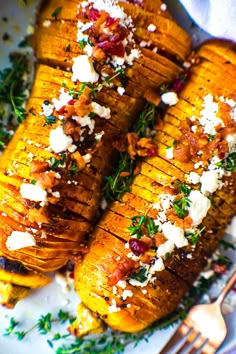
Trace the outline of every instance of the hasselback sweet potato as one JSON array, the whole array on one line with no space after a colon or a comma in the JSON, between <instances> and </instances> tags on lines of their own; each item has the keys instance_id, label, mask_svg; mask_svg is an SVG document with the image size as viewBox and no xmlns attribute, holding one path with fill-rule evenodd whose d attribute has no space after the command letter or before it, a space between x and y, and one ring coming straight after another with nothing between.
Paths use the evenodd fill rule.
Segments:
<instances>
[{"instance_id":1,"label":"hasselback sweet potato","mask_svg":"<svg viewBox=\"0 0 236 354\"><path fill-rule=\"evenodd\" d=\"M94 223L101 199L104 177L110 173L118 153L113 147L113 141L128 131L144 105L144 97L155 102L160 100L159 86L170 82L182 71L181 64L190 52L191 41L189 36L174 22L168 12L160 9L161 3L145 0L143 9L128 2L117 4L112 2L82 1L61 1L52 0L45 2L39 12L34 36L32 40L37 60L35 79L27 107L28 116L18 129L0 160L0 248L2 257L7 261L18 261L31 272L47 272L60 268L72 257L80 256L85 250L82 242ZM0 280L27 287L42 286L35 280L26 283L11 269L12 279L18 279L15 283L4 272L0 273ZM148 34L152 37L147 44Z\"/></svg>"},{"instance_id":2,"label":"hasselback sweet potato","mask_svg":"<svg viewBox=\"0 0 236 354\"><path fill-rule=\"evenodd\" d=\"M157 132L154 138L157 149L157 156L145 160L141 165L141 173L136 176L129 192L124 194L120 201L115 202L110 205L91 235L88 252L81 263L77 264L75 270L75 282L77 291L85 305L102 317L107 324L116 330L131 332L140 330L173 311L206 263L224 233L225 228L236 210L235 188L236 116L235 84L236 66L235 44L217 41L213 41L202 45L198 52L196 60L198 64L192 67L192 76L179 95L178 103L169 109L164 117L163 128Z\"/></svg>"}]
</instances>

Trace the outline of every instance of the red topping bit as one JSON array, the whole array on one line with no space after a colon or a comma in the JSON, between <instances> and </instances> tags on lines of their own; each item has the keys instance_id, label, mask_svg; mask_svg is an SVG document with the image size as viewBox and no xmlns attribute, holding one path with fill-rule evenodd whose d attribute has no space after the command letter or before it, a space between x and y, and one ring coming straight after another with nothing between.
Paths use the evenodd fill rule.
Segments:
<instances>
[{"instance_id":1,"label":"red topping bit","mask_svg":"<svg viewBox=\"0 0 236 354\"><path fill-rule=\"evenodd\" d=\"M153 157L156 156L156 148L154 147L152 147L148 149L147 152L147 153L149 157Z\"/></svg>"},{"instance_id":2,"label":"red topping bit","mask_svg":"<svg viewBox=\"0 0 236 354\"><path fill-rule=\"evenodd\" d=\"M67 104L70 105L74 105L75 101L76 100L72 99L70 100L69 100Z\"/></svg>"},{"instance_id":3,"label":"red topping bit","mask_svg":"<svg viewBox=\"0 0 236 354\"><path fill-rule=\"evenodd\" d=\"M106 20L104 27L108 27L114 24L115 23L115 19L109 16Z\"/></svg>"},{"instance_id":4,"label":"red topping bit","mask_svg":"<svg viewBox=\"0 0 236 354\"><path fill-rule=\"evenodd\" d=\"M184 87L186 83L189 79L191 76L191 71L189 70L185 70L184 72L180 74L180 75L175 81L172 86L172 90L177 93L181 91Z\"/></svg>"},{"instance_id":5,"label":"red topping bit","mask_svg":"<svg viewBox=\"0 0 236 354\"><path fill-rule=\"evenodd\" d=\"M215 273L221 274L225 274L227 270L227 268L225 264L219 264L215 263L213 264L212 265L212 269L213 269Z\"/></svg>"},{"instance_id":6,"label":"red topping bit","mask_svg":"<svg viewBox=\"0 0 236 354\"><path fill-rule=\"evenodd\" d=\"M92 6L89 10L89 14L88 14L90 22L91 21L95 21L101 16L98 10L93 8Z\"/></svg>"},{"instance_id":7,"label":"red topping bit","mask_svg":"<svg viewBox=\"0 0 236 354\"><path fill-rule=\"evenodd\" d=\"M225 153L220 153L219 156L220 159L224 159L225 157Z\"/></svg>"},{"instance_id":8,"label":"red topping bit","mask_svg":"<svg viewBox=\"0 0 236 354\"><path fill-rule=\"evenodd\" d=\"M131 238L129 241L129 246L133 253L137 256L139 256L147 251L148 247L146 243L142 241L135 238Z\"/></svg>"},{"instance_id":9,"label":"red topping bit","mask_svg":"<svg viewBox=\"0 0 236 354\"><path fill-rule=\"evenodd\" d=\"M111 275L111 276L108 283L110 287L111 286L116 285L120 279L121 280L124 279L130 272L134 268L135 264L135 263L133 260L129 259L124 259L126 260L122 260L117 266Z\"/></svg>"}]
</instances>

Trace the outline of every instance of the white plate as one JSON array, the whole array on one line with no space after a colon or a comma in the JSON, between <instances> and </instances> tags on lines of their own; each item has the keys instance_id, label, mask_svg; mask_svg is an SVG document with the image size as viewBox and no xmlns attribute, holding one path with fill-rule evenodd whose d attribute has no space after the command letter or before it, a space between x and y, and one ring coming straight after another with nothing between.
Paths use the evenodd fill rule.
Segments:
<instances>
[{"instance_id":1,"label":"white plate","mask_svg":"<svg viewBox=\"0 0 236 354\"><path fill-rule=\"evenodd\" d=\"M13 317L22 324L16 330L25 330L31 327L41 315L44 315L49 312L56 316L59 309L75 314L76 305L78 301L77 295L72 291L68 293L63 292L61 286L54 282L41 290L32 291L29 297L19 302L16 306L14 310L0 308L0 353L15 354L53 354L57 345L52 349L47 343L47 339L53 336L38 335L37 330L32 331L24 340L20 342L13 336L2 336L9 324L9 319ZM23 7L18 4L21 2L0 0L1 10L0 21L0 68L6 67L8 54L12 51L27 32L28 24L33 22L33 13L36 1L30 3L29 7ZM126 349L125 354L157 354L165 344L175 330L176 326L165 330L157 331L153 336L149 338L149 342L141 342L136 348L131 344ZM167 3L177 21L192 35L195 45L199 44L203 40L209 36L200 30L193 27L191 21L180 6L176 0L168 0ZM234 307L234 312L230 312L225 315L228 328L228 334L225 342L218 354L222 354L234 347L232 354L236 354L236 310ZM5 32L10 33L10 41L4 42L1 40L2 36ZM226 275L220 283L216 284L215 290L217 293L227 277ZM233 225L229 231L236 237L236 218ZM236 260L235 253L231 252L231 259ZM5 16L8 18L8 23L1 20ZM231 293L231 301L234 300ZM60 346L64 343L59 341ZM66 326L64 326L64 334ZM54 330L57 331L57 326Z\"/></svg>"}]
</instances>

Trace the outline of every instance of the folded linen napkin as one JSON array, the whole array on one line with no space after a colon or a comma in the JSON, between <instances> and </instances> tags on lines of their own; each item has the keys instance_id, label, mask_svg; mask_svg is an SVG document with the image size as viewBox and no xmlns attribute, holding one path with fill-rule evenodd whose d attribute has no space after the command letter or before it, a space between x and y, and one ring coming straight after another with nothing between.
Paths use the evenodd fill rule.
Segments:
<instances>
[{"instance_id":1,"label":"folded linen napkin","mask_svg":"<svg viewBox=\"0 0 236 354\"><path fill-rule=\"evenodd\" d=\"M185 8L195 23L199 25L200 27L211 35L217 37L236 41L236 0L179 0Z\"/></svg>"}]
</instances>

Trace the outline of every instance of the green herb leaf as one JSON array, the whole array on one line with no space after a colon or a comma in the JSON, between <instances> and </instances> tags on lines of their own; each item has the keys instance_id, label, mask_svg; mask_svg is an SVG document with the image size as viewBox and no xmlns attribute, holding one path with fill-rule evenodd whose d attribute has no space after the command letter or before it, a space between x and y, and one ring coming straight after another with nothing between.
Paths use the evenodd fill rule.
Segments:
<instances>
[{"instance_id":1,"label":"green herb leaf","mask_svg":"<svg viewBox=\"0 0 236 354\"><path fill-rule=\"evenodd\" d=\"M59 7L55 9L51 15L51 16L55 18L56 21L58 17L58 16L62 9L62 7Z\"/></svg>"},{"instance_id":2,"label":"green herb leaf","mask_svg":"<svg viewBox=\"0 0 236 354\"><path fill-rule=\"evenodd\" d=\"M236 152L231 152L226 158L222 160L217 163L216 162L216 166L224 169L229 172L236 172Z\"/></svg>"},{"instance_id":3,"label":"green herb leaf","mask_svg":"<svg viewBox=\"0 0 236 354\"><path fill-rule=\"evenodd\" d=\"M38 329L40 334L46 334L51 331L51 325L52 327L51 318L52 317L51 313L49 313L44 316L42 315L38 321L38 325L37 323Z\"/></svg>"},{"instance_id":4,"label":"green herb leaf","mask_svg":"<svg viewBox=\"0 0 236 354\"><path fill-rule=\"evenodd\" d=\"M44 126L51 125L56 123L56 117L52 115L48 116L46 116L45 121L43 125Z\"/></svg>"},{"instance_id":5,"label":"green herb leaf","mask_svg":"<svg viewBox=\"0 0 236 354\"><path fill-rule=\"evenodd\" d=\"M178 185L178 191L179 193L183 193L185 197L186 196L190 196L189 195L191 191L191 188L187 185L181 182L180 182L175 183Z\"/></svg>"},{"instance_id":6,"label":"green herb leaf","mask_svg":"<svg viewBox=\"0 0 236 354\"><path fill-rule=\"evenodd\" d=\"M224 248L226 250L231 249L235 251L236 250L236 246L233 244L225 240L221 240L220 243Z\"/></svg>"},{"instance_id":7,"label":"green herb leaf","mask_svg":"<svg viewBox=\"0 0 236 354\"><path fill-rule=\"evenodd\" d=\"M10 319L10 323L8 327L5 330L4 336L8 336L13 333L13 331L18 324L18 322L14 319L16 318L12 317Z\"/></svg>"},{"instance_id":8,"label":"green herb leaf","mask_svg":"<svg viewBox=\"0 0 236 354\"><path fill-rule=\"evenodd\" d=\"M147 270L143 267L139 267L135 272L130 275L130 279L133 279L139 281L141 283L145 282L147 279L147 274L146 276Z\"/></svg>"},{"instance_id":9,"label":"green herb leaf","mask_svg":"<svg viewBox=\"0 0 236 354\"><path fill-rule=\"evenodd\" d=\"M205 227L203 227L203 228L194 233L186 233L186 236L187 238L190 242L193 247L197 242L199 237L202 233L204 231Z\"/></svg>"},{"instance_id":10,"label":"green herb leaf","mask_svg":"<svg viewBox=\"0 0 236 354\"><path fill-rule=\"evenodd\" d=\"M64 165L66 160L66 154L63 154L60 160L59 158L58 160L54 157L50 157L49 161L51 165L52 169L57 169L59 167Z\"/></svg>"}]
</instances>

